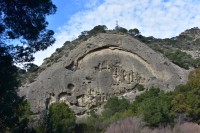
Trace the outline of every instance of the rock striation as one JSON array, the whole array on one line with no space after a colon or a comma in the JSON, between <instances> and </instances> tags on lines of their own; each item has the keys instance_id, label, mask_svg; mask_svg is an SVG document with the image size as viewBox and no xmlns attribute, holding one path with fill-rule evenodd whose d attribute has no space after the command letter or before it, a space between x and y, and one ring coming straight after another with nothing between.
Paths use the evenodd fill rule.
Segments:
<instances>
[{"instance_id":1,"label":"rock striation","mask_svg":"<svg viewBox=\"0 0 200 133\"><path fill-rule=\"evenodd\" d=\"M175 65L165 58L160 54L155 52L146 45L127 35L102 33L88 39L87 41L83 42L77 47L71 51L67 58L63 57L62 61L56 63L42 72L40 74L35 80L35 82L21 88L21 94L23 93L27 98L30 103L31 109L34 113L38 113L48 108L53 102L66 102L75 112L78 116L84 114L86 110L98 107L104 103L112 95L134 97L138 92L133 89L139 84L144 85L145 88L149 88L152 86L158 87L167 91L173 90L176 86L187 81L188 73L187 71Z\"/></svg>"}]
</instances>

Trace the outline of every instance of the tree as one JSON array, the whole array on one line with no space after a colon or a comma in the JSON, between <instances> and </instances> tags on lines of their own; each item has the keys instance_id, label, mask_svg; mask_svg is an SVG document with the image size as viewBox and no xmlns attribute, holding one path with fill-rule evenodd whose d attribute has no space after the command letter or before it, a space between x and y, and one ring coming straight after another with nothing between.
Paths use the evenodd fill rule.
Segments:
<instances>
[{"instance_id":1,"label":"tree","mask_svg":"<svg viewBox=\"0 0 200 133\"><path fill-rule=\"evenodd\" d=\"M190 72L187 84L183 85L180 85L176 87L175 92L175 97L173 101L173 103L175 107L171 108L173 109L173 113L184 116L188 116L185 118L189 118L189 120L195 122L200 123L200 69L196 69ZM175 105L179 104L178 105L178 106Z\"/></svg>"},{"instance_id":2,"label":"tree","mask_svg":"<svg viewBox=\"0 0 200 133\"><path fill-rule=\"evenodd\" d=\"M74 130L75 124L75 115L71 109L70 109L66 103L55 103L51 105L49 109L48 122L49 128L49 132L56 133L65 133L72 132L73 128Z\"/></svg>"},{"instance_id":3,"label":"tree","mask_svg":"<svg viewBox=\"0 0 200 133\"><path fill-rule=\"evenodd\" d=\"M136 116L141 117L149 126L154 127L158 126L161 124L165 124L170 122L171 121L170 110L171 106L170 104L172 99L172 95L169 93L165 93L157 88L151 88L151 89L136 97L135 101L132 103L130 107L133 112Z\"/></svg>"},{"instance_id":4,"label":"tree","mask_svg":"<svg viewBox=\"0 0 200 133\"><path fill-rule=\"evenodd\" d=\"M193 59L192 63L191 63L194 68L199 68L200 66L200 58L195 58L197 59Z\"/></svg>"},{"instance_id":5,"label":"tree","mask_svg":"<svg viewBox=\"0 0 200 133\"><path fill-rule=\"evenodd\" d=\"M33 59L32 53L34 53L40 50L44 50L45 49L49 46L54 43L55 39L53 37L54 32L51 30L46 29L48 23L46 20L46 16L52 14L54 14L56 10L56 6L50 1L52 0L42 0L44 1L36 0L32 1L24 0L0 0L0 47L6 47L9 51L9 52L15 60L20 62L27 61L32 61ZM15 42L20 42L19 44ZM9 43L11 40L11 44Z\"/></svg>"},{"instance_id":6,"label":"tree","mask_svg":"<svg viewBox=\"0 0 200 133\"><path fill-rule=\"evenodd\" d=\"M91 30L88 32L90 35L94 35L98 33L105 33L107 28L105 25L100 25L96 26Z\"/></svg>"},{"instance_id":7,"label":"tree","mask_svg":"<svg viewBox=\"0 0 200 133\"><path fill-rule=\"evenodd\" d=\"M104 25L100 25L96 26L92 29L89 31L84 31L80 33L82 34L78 36L78 39L83 39L85 41L90 37L95 35L99 33L105 33L107 29L108 28Z\"/></svg>"},{"instance_id":8,"label":"tree","mask_svg":"<svg viewBox=\"0 0 200 133\"><path fill-rule=\"evenodd\" d=\"M119 26L116 26L115 29L116 31L124 33L127 33L129 31L127 29Z\"/></svg>"},{"instance_id":9,"label":"tree","mask_svg":"<svg viewBox=\"0 0 200 133\"><path fill-rule=\"evenodd\" d=\"M17 80L16 79L17 73L17 69L13 64L12 58L6 49L7 48L4 48L0 47L0 132L3 132L9 128L13 127L16 122L16 118L14 116L14 111L13 109L17 108L17 104L19 100L19 99L17 96L15 89L17 88L18 84Z\"/></svg>"},{"instance_id":10,"label":"tree","mask_svg":"<svg viewBox=\"0 0 200 133\"><path fill-rule=\"evenodd\" d=\"M136 28L132 29L131 29L127 32L131 35L136 36L140 35L140 31Z\"/></svg>"},{"instance_id":11,"label":"tree","mask_svg":"<svg viewBox=\"0 0 200 133\"><path fill-rule=\"evenodd\" d=\"M170 112L169 105L170 105L168 101L165 99L160 98L162 97L157 97L153 98L154 97L150 98L149 98L142 102L138 108L138 115L142 117L144 121L146 121L149 126L159 126L159 124L165 124L170 122Z\"/></svg>"},{"instance_id":12,"label":"tree","mask_svg":"<svg viewBox=\"0 0 200 133\"><path fill-rule=\"evenodd\" d=\"M199 69L195 69L195 70L190 72L188 79L189 79L188 84L194 88L200 88L200 67Z\"/></svg>"},{"instance_id":13,"label":"tree","mask_svg":"<svg viewBox=\"0 0 200 133\"><path fill-rule=\"evenodd\" d=\"M169 52L165 53L165 56L169 59L175 64L176 64L181 67L187 69L188 69L190 68L188 67L192 65L192 60L193 60L191 56L192 55L189 55L186 53L179 50L176 50L176 51L172 53L173 52Z\"/></svg>"},{"instance_id":14,"label":"tree","mask_svg":"<svg viewBox=\"0 0 200 133\"><path fill-rule=\"evenodd\" d=\"M27 72L32 73L38 70L39 68L36 64L32 63L30 63L26 64L26 66Z\"/></svg>"},{"instance_id":15,"label":"tree","mask_svg":"<svg viewBox=\"0 0 200 133\"><path fill-rule=\"evenodd\" d=\"M122 99L118 99L118 97L114 96L110 98L104 106L104 111L102 112L103 116L103 117L108 118L118 112L122 112L126 110L127 109L128 109L130 103L129 102L129 101L123 98Z\"/></svg>"},{"instance_id":16,"label":"tree","mask_svg":"<svg viewBox=\"0 0 200 133\"><path fill-rule=\"evenodd\" d=\"M31 118L32 113L33 114L30 110L30 106L29 103L22 98L21 98L19 102L19 104L17 104L17 107L15 111L14 111L16 119L17 117L17 122L15 126L16 127L14 127L10 130L13 132L23 132L21 133L26 132L31 132L32 129L28 127L28 124Z\"/></svg>"},{"instance_id":17,"label":"tree","mask_svg":"<svg viewBox=\"0 0 200 133\"><path fill-rule=\"evenodd\" d=\"M17 79L17 67L13 64L20 62L31 61L34 59L32 54L40 50L43 50L54 43L55 39L53 37L54 31L46 29L48 23L46 20L46 16L55 13L57 7L49 0L41 0L43 1L37 0L32 1L24 0L0 0L0 76L0 122L0 132L11 131L14 126L20 122L18 118L16 118L15 111L17 109L20 102L19 98L17 95L16 91L20 82Z\"/></svg>"},{"instance_id":18,"label":"tree","mask_svg":"<svg viewBox=\"0 0 200 133\"><path fill-rule=\"evenodd\" d=\"M172 112L173 114L178 116L178 123L184 122L183 121L185 117L185 113L187 115L191 112L191 108L189 104L187 102L186 97L182 94L177 94L172 101Z\"/></svg>"}]
</instances>

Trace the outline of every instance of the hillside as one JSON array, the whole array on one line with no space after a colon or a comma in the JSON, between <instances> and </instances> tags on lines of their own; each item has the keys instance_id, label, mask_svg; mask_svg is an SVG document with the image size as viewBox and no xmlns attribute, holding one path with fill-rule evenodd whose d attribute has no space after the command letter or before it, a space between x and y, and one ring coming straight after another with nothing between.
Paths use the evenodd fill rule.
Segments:
<instances>
[{"instance_id":1,"label":"hillside","mask_svg":"<svg viewBox=\"0 0 200 133\"><path fill-rule=\"evenodd\" d=\"M119 28L118 30L114 29L115 30L106 30L106 26L96 26L90 31L83 31L80 36L76 39L70 42L71 41L66 41L61 48L56 49L55 53L54 53L48 58L44 59L44 61L42 65L38 69L33 72L31 72L22 77L23 83L30 83L34 81L34 80L38 75L38 74L44 70L57 62L64 60L69 55L70 51L77 47L81 42L85 41L92 36L97 36L95 35L99 33L118 34L123 34L128 35L142 42L151 48L155 51L160 53L174 63L179 66L185 69L199 68L200 64L200 44L199 40L200 36L200 29L195 27L187 30L181 33L180 34L179 36L170 38L162 39L158 39L151 36L150 37L146 37L141 34L138 29L132 29L128 30L124 28L120 27ZM23 78L26 77L25 79Z\"/></svg>"},{"instance_id":2,"label":"hillside","mask_svg":"<svg viewBox=\"0 0 200 133\"><path fill-rule=\"evenodd\" d=\"M69 52L73 49L83 41L87 40L90 37L97 34L98 33L105 33L103 32L118 34L125 34L129 35L138 40L146 44L152 48L154 50L162 53L163 55L165 50L173 51L180 50L192 56L192 58L199 58L200 56L200 52L199 54L200 48L200 29L196 27L194 28L189 29L179 34L179 36L170 38L163 39L159 39L152 37L154 36L148 37L146 37L140 34L132 34L130 31L132 30L118 30L120 31L112 30L101 30L95 28L99 26L97 26L90 31L86 31L82 32L80 36L78 38L71 42L67 41L63 44L63 47L57 49L55 53L51 55L51 57L45 59L43 65L42 63L41 68L45 68L56 62L58 62L61 57L67 57ZM90 34L86 33L89 32L90 32Z\"/></svg>"},{"instance_id":3,"label":"hillside","mask_svg":"<svg viewBox=\"0 0 200 133\"><path fill-rule=\"evenodd\" d=\"M181 67L185 69L196 68L198 68L200 65L200 51L199 53L200 45L200 29L195 27L187 30L181 33L180 34L179 36L170 38L163 39L159 39L152 37L145 37L141 35L137 36L135 36L135 38L143 42L153 49L154 50L161 53L170 60L174 63Z\"/></svg>"},{"instance_id":4,"label":"hillside","mask_svg":"<svg viewBox=\"0 0 200 133\"><path fill-rule=\"evenodd\" d=\"M61 119L73 119L73 126L76 126L76 132L89 132L94 131L98 133L103 131L112 132L116 127L119 131L128 130L137 130L137 132L160 132L164 130L167 132L175 132L179 131L184 132L184 126L189 126L188 132L193 132L192 129L199 130L199 126L192 123L185 123L186 122L194 122L198 123L199 119L198 112L199 114L199 99L198 92L199 82L199 57L194 57L187 52L184 47L190 42L190 51L198 49L199 45L193 42L195 39L188 40L186 44L184 38L194 37L198 38L199 29L193 28L182 33L176 37L178 41L174 41L174 38L166 39L158 39L151 37L142 36L138 29L127 30L121 27L114 30L105 30L105 26L97 26L90 31L86 31L82 32L78 39L71 42L66 41L62 48L57 49L55 53L50 57L44 60L44 63L39 67L32 64L25 76L28 75L26 82L20 89L19 96L25 96L29 103L32 117L37 121L49 122L42 117L46 114L49 119L55 119L50 115L54 113L55 117L62 117ZM122 126L128 121L139 126L133 128ZM64 113L70 113L70 118L63 118ZM166 128L166 125L175 125L172 127ZM182 48L180 42L184 43ZM53 120L52 122L60 123ZM184 123L180 126L180 122ZM75 123L75 118L78 123ZM49 109L50 114L47 113ZM164 127L159 127L161 125Z\"/></svg>"},{"instance_id":5,"label":"hillside","mask_svg":"<svg viewBox=\"0 0 200 133\"><path fill-rule=\"evenodd\" d=\"M137 40L132 36L125 32L122 28L118 31L103 31L101 26L97 27L87 33L83 32L81 36L76 40L70 43L66 42L63 48L57 49L55 53L51 57L46 60L38 70L38 76L31 84L24 86L21 92L21 95L25 94L30 103L32 111L36 113L48 108L52 103L64 101L75 111L77 115L81 115L88 111L88 109L94 109L99 107L113 95L126 97L128 99L133 100L135 96L142 93L134 89L139 85L143 85L146 89L153 87L158 87L166 91L173 90L178 85L187 82L188 71L183 69L172 63L165 57L154 51L146 45Z\"/></svg>"}]
</instances>

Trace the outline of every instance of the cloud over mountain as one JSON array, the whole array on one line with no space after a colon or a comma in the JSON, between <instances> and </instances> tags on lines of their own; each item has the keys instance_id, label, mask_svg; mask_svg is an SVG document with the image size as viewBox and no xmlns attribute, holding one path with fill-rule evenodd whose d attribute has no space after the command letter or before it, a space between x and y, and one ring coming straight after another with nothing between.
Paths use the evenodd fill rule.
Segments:
<instances>
[{"instance_id":1,"label":"cloud over mountain","mask_svg":"<svg viewBox=\"0 0 200 133\"><path fill-rule=\"evenodd\" d=\"M97 25L106 25L109 29L113 29L116 25L117 20L120 26L128 29L133 28L138 28L144 36L152 36L160 38L163 38L175 36L186 29L193 27L200 26L200 13L199 15L200 9L200 1L198 0L145 0L125 0L127 1L121 0L104 0L103 2L97 1L84 3L82 0L76 0L77 3L84 4L83 7L88 7L72 15L65 25L61 26L55 36L57 40L53 47L51 47L46 51L35 54L36 59L35 64L41 64L43 59L44 58L51 55L55 50L57 48L62 46L64 42L68 40L72 40L75 35L77 38L81 31L88 30L92 28Z\"/></svg>"}]
</instances>

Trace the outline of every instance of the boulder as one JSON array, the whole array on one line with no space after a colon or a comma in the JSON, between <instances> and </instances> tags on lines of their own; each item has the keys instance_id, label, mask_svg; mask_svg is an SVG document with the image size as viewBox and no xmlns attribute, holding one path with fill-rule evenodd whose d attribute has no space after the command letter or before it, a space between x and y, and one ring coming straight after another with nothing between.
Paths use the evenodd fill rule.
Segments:
<instances>
[{"instance_id":1,"label":"boulder","mask_svg":"<svg viewBox=\"0 0 200 133\"><path fill-rule=\"evenodd\" d=\"M61 61L57 62L39 74L35 81L21 90L26 90L26 97L30 103L31 109L34 113L38 113L46 109L48 109L49 105L55 102L66 102L78 115L82 115L87 109L97 108L107 101L108 98L114 95L119 96L138 92L133 89L139 84L143 85L145 88L158 87L166 91L172 91L177 85L187 82L188 72L185 70L172 63L160 54L153 51L151 48L128 35L123 35L102 33L88 39L87 41L79 43L81 44L69 53L68 57L63 56Z\"/></svg>"}]
</instances>

